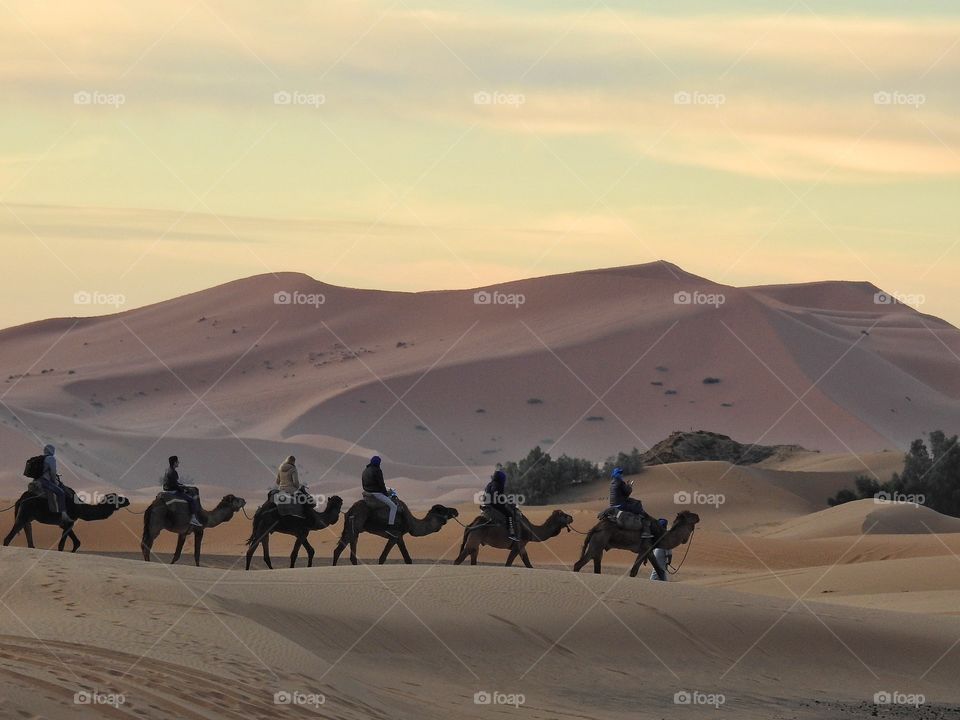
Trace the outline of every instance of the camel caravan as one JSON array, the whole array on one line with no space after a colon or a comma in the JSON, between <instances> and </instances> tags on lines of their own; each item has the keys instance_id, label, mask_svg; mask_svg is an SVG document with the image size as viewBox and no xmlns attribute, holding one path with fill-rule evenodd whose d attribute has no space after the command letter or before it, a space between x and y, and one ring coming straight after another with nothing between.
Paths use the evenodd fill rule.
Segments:
<instances>
[{"instance_id":1,"label":"camel caravan","mask_svg":"<svg viewBox=\"0 0 960 720\"><path fill-rule=\"evenodd\" d=\"M393 489L386 486L379 456L373 456L361 475L362 497L343 513L343 528L333 553L332 565L336 565L347 547L351 564L358 565L357 542L364 531L386 541L377 563L384 564L395 546L406 564L413 562L405 540L437 533L452 519L465 527L456 564L469 560L475 566L482 546L508 551L505 565L510 567L519 556L525 567L533 568L526 550L528 543L546 542L564 531L572 532L573 517L557 508L539 525L524 516L515 497L506 492L507 475L498 468L477 498L481 513L468 524L459 523L457 509L435 504L421 518L413 514ZM585 535L580 557L572 567L576 573L592 560L594 572L601 573L603 552L613 549L626 550L637 555L629 575L634 578L643 564L652 564L651 580L666 580L674 548L689 542L700 519L696 513L682 510L671 525L646 513L639 499L631 497L634 483L625 479L622 468L615 468L611 476L609 506L598 514L598 522ZM6 547L22 530L30 548L34 548L32 522L58 526L62 532L57 549L63 551L68 538L75 553L81 545L75 530L76 521L100 521L131 505L126 497L113 493L91 498L64 485L58 473L55 447L47 444L42 454L28 460L23 474L32 481L13 507L14 524L2 543ZM312 568L315 551L308 538L311 532L333 527L340 519L344 501L337 495L325 499L323 511L317 508L321 501L300 482L295 457L290 456L281 464L265 502L253 513L251 534L246 542L246 570L260 547L265 565L273 570L269 549L270 536L277 532L295 538L289 566L295 568L301 548L307 552L307 566ZM245 499L228 494L209 510L202 506L198 489L180 482L178 456L171 456L162 478L160 492L143 513L142 556L149 563L154 543L164 529L178 536L172 563L179 561L188 536L193 535L194 561L200 567L203 532L228 522L245 509Z\"/></svg>"}]
</instances>

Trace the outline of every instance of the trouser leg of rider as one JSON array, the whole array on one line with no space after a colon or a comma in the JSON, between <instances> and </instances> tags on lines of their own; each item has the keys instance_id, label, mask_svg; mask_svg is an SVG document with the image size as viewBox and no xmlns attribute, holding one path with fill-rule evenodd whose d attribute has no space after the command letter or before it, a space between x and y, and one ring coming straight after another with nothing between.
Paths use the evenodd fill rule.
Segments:
<instances>
[{"instance_id":1,"label":"trouser leg of rider","mask_svg":"<svg viewBox=\"0 0 960 720\"><path fill-rule=\"evenodd\" d=\"M387 506L389 511L388 525L394 525L398 509L397 503L390 497L381 493L372 493L371 495Z\"/></svg>"},{"instance_id":2,"label":"trouser leg of rider","mask_svg":"<svg viewBox=\"0 0 960 720\"><path fill-rule=\"evenodd\" d=\"M667 581L666 569L668 562L667 551L660 548L658 548L653 551L654 556L664 571L663 576L660 576L655 568L651 571L650 579L656 581Z\"/></svg>"}]
</instances>

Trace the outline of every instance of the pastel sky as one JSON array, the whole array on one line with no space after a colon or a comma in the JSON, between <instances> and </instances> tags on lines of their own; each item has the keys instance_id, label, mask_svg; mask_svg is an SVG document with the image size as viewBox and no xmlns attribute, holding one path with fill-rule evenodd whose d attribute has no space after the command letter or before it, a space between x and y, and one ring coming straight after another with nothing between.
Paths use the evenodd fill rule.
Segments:
<instances>
[{"instance_id":1,"label":"pastel sky","mask_svg":"<svg viewBox=\"0 0 960 720\"><path fill-rule=\"evenodd\" d=\"M922 309L960 325L960 223L960 6L955 2L830 1L760 2L387 1L251 2L236 0L35 2L4 0L0 5L0 239L3 249L1 327L52 316L99 314L113 308L75 305L76 291L123 294L128 306L138 306L252 274L295 269L334 284L404 290L468 287L551 273L668 259L697 274L736 285L832 279L868 280L891 292L924 297Z\"/></svg>"}]
</instances>

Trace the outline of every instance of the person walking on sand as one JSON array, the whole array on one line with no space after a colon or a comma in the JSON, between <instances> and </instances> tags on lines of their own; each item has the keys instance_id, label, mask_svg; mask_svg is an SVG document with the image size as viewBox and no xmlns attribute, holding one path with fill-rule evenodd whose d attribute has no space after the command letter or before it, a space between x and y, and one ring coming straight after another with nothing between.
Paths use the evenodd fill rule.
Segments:
<instances>
[{"instance_id":1,"label":"person walking on sand","mask_svg":"<svg viewBox=\"0 0 960 720\"><path fill-rule=\"evenodd\" d=\"M662 577L657 571L655 567L650 574L650 580L657 581L668 581L667 568L672 562L672 549L656 548L653 553L660 566L664 571ZM658 519L658 532L662 535L668 528L668 521L664 518Z\"/></svg>"}]
</instances>

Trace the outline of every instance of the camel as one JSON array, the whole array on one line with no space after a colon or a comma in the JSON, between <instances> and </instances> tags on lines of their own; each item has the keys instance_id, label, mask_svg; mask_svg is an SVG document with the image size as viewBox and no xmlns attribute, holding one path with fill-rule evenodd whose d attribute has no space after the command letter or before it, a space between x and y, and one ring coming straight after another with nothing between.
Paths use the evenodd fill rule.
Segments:
<instances>
[{"instance_id":1,"label":"camel","mask_svg":"<svg viewBox=\"0 0 960 720\"><path fill-rule=\"evenodd\" d=\"M459 565L470 555L471 565L476 565L479 549L483 545L510 550L505 566L510 567L518 555L527 568L532 568L526 550L527 542L542 542L557 536L565 528L570 531L569 525L573 523L573 517L558 509L553 511L542 525L535 525L521 515L520 524L520 541L515 543L509 540L508 530L504 525L494 523L484 515L478 516L465 528L459 556L455 559L454 564Z\"/></svg>"},{"instance_id":2,"label":"camel","mask_svg":"<svg viewBox=\"0 0 960 720\"><path fill-rule=\"evenodd\" d=\"M641 565L649 560L659 575L663 576L665 571L652 553L654 548L671 549L687 542L701 518L695 513L686 510L678 513L672 526L657 539L641 538L641 530L622 530L613 521L604 519L597 523L588 533L583 545L581 556L572 569L577 573L592 558L595 573L601 574L601 563L603 552L609 549L625 549L637 553L637 558L630 572L630 577L635 577Z\"/></svg>"},{"instance_id":3,"label":"camel","mask_svg":"<svg viewBox=\"0 0 960 720\"><path fill-rule=\"evenodd\" d=\"M31 491L26 491L15 503L15 521L13 527L3 541L3 546L8 546L20 531L24 531L29 549L35 547L32 532L32 522L58 526L63 531L58 546L59 552L64 549L66 538L70 538L73 544L71 551L76 553L81 543L73 528L75 523L64 523L59 512L50 511L47 496L38 495ZM66 498L68 515L75 520L94 521L106 519L119 509L130 505L128 498L112 493L107 494L96 504L81 503L71 491Z\"/></svg>"},{"instance_id":4,"label":"camel","mask_svg":"<svg viewBox=\"0 0 960 720\"><path fill-rule=\"evenodd\" d=\"M194 536L194 551L195 563L199 568L203 534L204 530L215 527L230 520L245 504L245 499L229 494L224 496L215 508L209 511L202 509L197 518L202 522L202 527L197 528L190 525L190 511L187 501L175 501L170 503L158 497L148 507L144 514L144 526L141 547L144 560L149 563L152 545L163 529L178 534L177 546L171 564L176 563L179 559L188 534L192 532Z\"/></svg>"},{"instance_id":5,"label":"camel","mask_svg":"<svg viewBox=\"0 0 960 720\"><path fill-rule=\"evenodd\" d=\"M329 497L324 512L317 512L314 508L305 507L305 517L279 515L276 504L272 500L259 507L254 515L252 532L246 543L248 547L246 555L246 570L250 569L252 559L258 545L262 544L264 561L269 569L273 569L269 553L269 534L276 532L294 536L296 540L290 559L290 568L295 567L300 547L305 547L308 555L308 567L312 567L315 550L308 541L308 535L311 531L323 529L333 525L338 521L342 506L342 498L336 495Z\"/></svg>"},{"instance_id":6,"label":"camel","mask_svg":"<svg viewBox=\"0 0 960 720\"><path fill-rule=\"evenodd\" d=\"M387 542L379 558L378 564L384 564L394 545L398 547L406 564L412 564L412 560L406 547L403 536L408 534L414 537L422 537L439 531L449 520L458 516L458 510L437 504L432 506L423 518L417 518L410 512L405 503L401 501L395 525L387 526L386 508L372 507L362 499L352 505L345 515L343 532L333 554L332 565L336 565L340 556L349 544L351 564L357 565L356 547L359 535L364 531L385 538Z\"/></svg>"}]
</instances>

